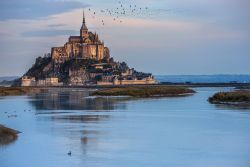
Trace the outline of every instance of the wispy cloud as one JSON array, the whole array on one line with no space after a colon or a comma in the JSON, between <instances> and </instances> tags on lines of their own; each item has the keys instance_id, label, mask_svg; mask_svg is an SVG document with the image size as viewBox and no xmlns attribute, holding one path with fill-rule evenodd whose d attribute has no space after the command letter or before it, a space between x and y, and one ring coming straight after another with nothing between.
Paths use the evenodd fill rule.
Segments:
<instances>
[{"instance_id":1,"label":"wispy cloud","mask_svg":"<svg viewBox=\"0 0 250 167\"><path fill-rule=\"evenodd\" d=\"M1 20L12 19L35 19L48 16L54 14L58 13L62 13L66 11L69 11L73 9L82 8L87 6L86 4L80 1L76 1L72 0L71 1L59 0L23 0L25 1L19 0L1 0L0 3L0 18Z\"/></svg>"},{"instance_id":2,"label":"wispy cloud","mask_svg":"<svg viewBox=\"0 0 250 167\"><path fill-rule=\"evenodd\" d=\"M41 31L33 31L23 32L21 35L24 37L44 37L53 36L68 35L68 36L71 35L79 35L79 31L71 30L43 30Z\"/></svg>"},{"instance_id":3,"label":"wispy cloud","mask_svg":"<svg viewBox=\"0 0 250 167\"><path fill-rule=\"evenodd\" d=\"M66 24L51 24L46 26L51 27L53 28L56 27L62 27L68 25Z\"/></svg>"}]
</instances>

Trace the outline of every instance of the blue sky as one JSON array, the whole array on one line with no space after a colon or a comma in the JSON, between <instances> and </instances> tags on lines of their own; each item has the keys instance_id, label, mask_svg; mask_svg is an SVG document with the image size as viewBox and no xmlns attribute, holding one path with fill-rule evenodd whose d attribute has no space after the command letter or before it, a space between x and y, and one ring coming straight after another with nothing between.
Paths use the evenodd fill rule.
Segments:
<instances>
[{"instance_id":1,"label":"blue sky","mask_svg":"<svg viewBox=\"0 0 250 167\"><path fill-rule=\"evenodd\" d=\"M69 35L78 35L81 24L82 16L82 8L85 8L87 24L90 30L98 32L100 37L111 50L111 54L117 61L126 61L130 66L142 71L151 72L154 74L250 74L250 9L250 0L132 0L120 0L123 5L127 7L132 4L142 8L148 7L148 11L144 14L134 16L128 15L121 17L122 23L116 22L108 15L104 14L99 10L108 9L115 9L119 4L117 0L23 0L0 0L0 47L1 51L0 56L0 76L15 75L22 75L34 62L35 58L49 52L51 47L64 45ZM101 20L105 20L105 26L101 26ZM92 11L97 11L94 17ZM87 10L91 7L91 13Z\"/></svg>"}]
</instances>

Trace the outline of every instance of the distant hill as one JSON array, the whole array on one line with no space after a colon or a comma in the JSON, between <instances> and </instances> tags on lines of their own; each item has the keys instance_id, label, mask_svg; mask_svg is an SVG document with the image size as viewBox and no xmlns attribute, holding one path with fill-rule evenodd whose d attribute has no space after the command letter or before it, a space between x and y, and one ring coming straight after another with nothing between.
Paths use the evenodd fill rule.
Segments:
<instances>
[{"instance_id":1,"label":"distant hill","mask_svg":"<svg viewBox=\"0 0 250 167\"><path fill-rule=\"evenodd\" d=\"M19 78L19 76L2 76L4 77L0 77L0 82L5 81L12 81Z\"/></svg>"}]
</instances>

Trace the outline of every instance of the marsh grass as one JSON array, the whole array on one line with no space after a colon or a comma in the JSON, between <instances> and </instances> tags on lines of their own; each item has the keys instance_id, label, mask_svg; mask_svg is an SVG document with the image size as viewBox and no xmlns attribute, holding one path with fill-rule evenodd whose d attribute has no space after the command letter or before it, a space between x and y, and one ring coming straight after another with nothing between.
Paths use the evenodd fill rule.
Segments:
<instances>
[{"instance_id":1,"label":"marsh grass","mask_svg":"<svg viewBox=\"0 0 250 167\"><path fill-rule=\"evenodd\" d=\"M101 89L96 91L92 93L92 95L97 96L123 96L142 97L151 97L174 96L178 96L190 94L195 93L193 90L185 87L169 86L126 86L128 87L111 88Z\"/></svg>"},{"instance_id":2,"label":"marsh grass","mask_svg":"<svg viewBox=\"0 0 250 167\"><path fill-rule=\"evenodd\" d=\"M40 88L32 87L0 87L0 96L4 96L17 95L23 95L29 93L42 91L41 90Z\"/></svg>"},{"instance_id":3,"label":"marsh grass","mask_svg":"<svg viewBox=\"0 0 250 167\"><path fill-rule=\"evenodd\" d=\"M215 94L211 97L208 99L210 103L226 103L228 102L235 103L233 102L238 103L249 103L250 105L250 91L248 90L239 90L241 91L224 92L219 92Z\"/></svg>"}]
</instances>

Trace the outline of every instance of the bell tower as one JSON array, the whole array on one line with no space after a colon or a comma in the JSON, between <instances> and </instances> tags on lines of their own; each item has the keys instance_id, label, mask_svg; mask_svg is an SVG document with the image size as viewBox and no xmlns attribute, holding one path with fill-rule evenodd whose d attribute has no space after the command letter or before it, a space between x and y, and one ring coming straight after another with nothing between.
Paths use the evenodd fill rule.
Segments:
<instances>
[{"instance_id":1,"label":"bell tower","mask_svg":"<svg viewBox=\"0 0 250 167\"><path fill-rule=\"evenodd\" d=\"M88 33L88 29L86 25L85 18L84 9L83 11L83 19L82 26L80 30L80 35L82 38L83 39L88 38L89 37Z\"/></svg>"}]
</instances>

